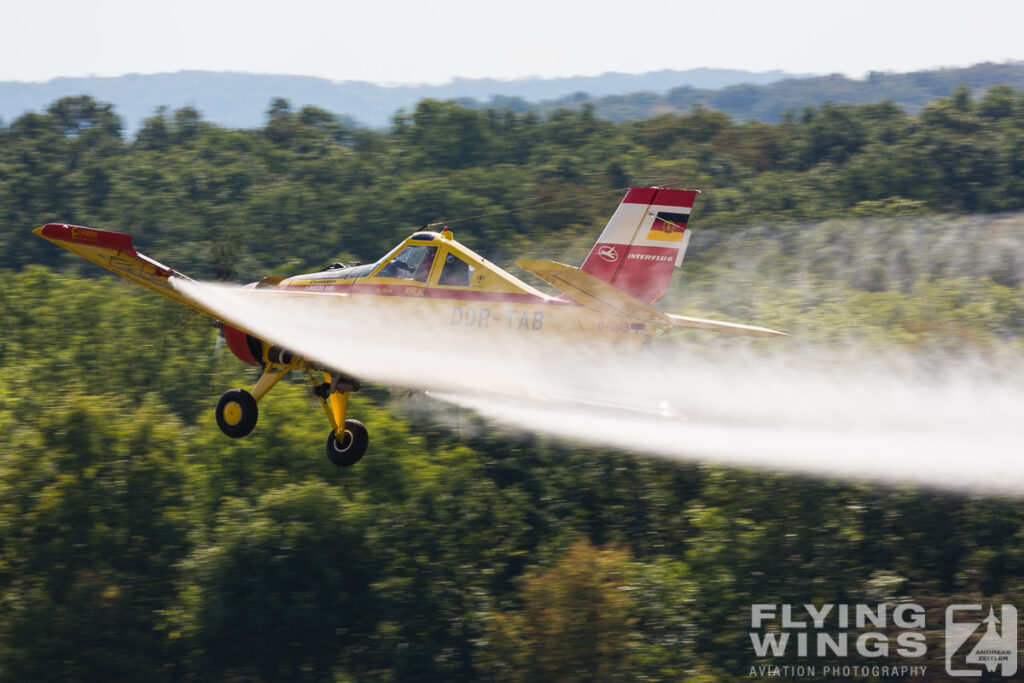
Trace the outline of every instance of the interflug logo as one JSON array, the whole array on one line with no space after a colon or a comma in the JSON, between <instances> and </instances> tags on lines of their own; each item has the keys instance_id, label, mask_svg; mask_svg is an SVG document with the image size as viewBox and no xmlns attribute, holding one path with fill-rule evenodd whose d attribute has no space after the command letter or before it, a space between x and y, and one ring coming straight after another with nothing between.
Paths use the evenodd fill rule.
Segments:
<instances>
[{"instance_id":1,"label":"interflug logo","mask_svg":"<svg viewBox=\"0 0 1024 683\"><path fill-rule=\"evenodd\" d=\"M993 607L989 607L987 617L977 620L984 612L982 605L974 604L957 604L947 606L945 624L945 664L947 673L956 677L981 677L983 669L991 674L997 671L1002 676L1010 676L1016 673L1018 665L1017 638L1017 609L1012 605L1002 605L998 618ZM984 633L972 648L966 648L965 643L976 633L983 629ZM967 620L973 616L976 620Z\"/></svg>"},{"instance_id":2,"label":"interflug logo","mask_svg":"<svg viewBox=\"0 0 1024 683\"><path fill-rule=\"evenodd\" d=\"M611 245L603 245L598 250L597 255L607 262L614 262L618 260L619 254L616 248Z\"/></svg>"}]
</instances>

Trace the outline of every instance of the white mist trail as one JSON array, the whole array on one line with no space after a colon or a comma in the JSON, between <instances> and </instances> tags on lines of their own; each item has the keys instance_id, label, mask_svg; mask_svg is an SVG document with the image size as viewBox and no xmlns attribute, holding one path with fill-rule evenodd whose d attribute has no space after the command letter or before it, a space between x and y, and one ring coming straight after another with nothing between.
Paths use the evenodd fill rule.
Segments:
<instances>
[{"instance_id":1,"label":"white mist trail","mask_svg":"<svg viewBox=\"0 0 1024 683\"><path fill-rule=\"evenodd\" d=\"M331 295L280 296L278 292L207 285L176 279L174 285L226 320L293 351L364 380L434 392L489 419L517 427L604 446L676 458L840 478L998 494L1024 495L1024 367L996 368L985 362L948 361L939 373L925 372L913 358L870 357L870 361L827 362L806 352L786 353L788 340L758 340L758 350L773 344L770 356L739 352L711 356L679 350L673 355L595 356L562 347L563 354L528 343L529 337L511 338L506 343L473 339L473 329L451 327L443 316L382 317L380 312Z\"/></svg>"}]
</instances>

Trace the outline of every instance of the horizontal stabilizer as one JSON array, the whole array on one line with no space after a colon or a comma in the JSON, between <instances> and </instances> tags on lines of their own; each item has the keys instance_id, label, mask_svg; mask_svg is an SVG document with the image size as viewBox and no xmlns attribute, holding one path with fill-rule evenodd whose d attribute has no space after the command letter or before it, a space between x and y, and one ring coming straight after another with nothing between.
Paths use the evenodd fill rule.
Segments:
<instances>
[{"instance_id":1,"label":"horizontal stabilizer","mask_svg":"<svg viewBox=\"0 0 1024 683\"><path fill-rule=\"evenodd\" d=\"M641 301L590 273L568 265L544 259L522 259L514 263L563 292L582 305L586 307L656 324L669 325L668 315Z\"/></svg>"},{"instance_id":2,"label":"horizontal stabilizer","mask_svg":"<svg viewBox=\"0 0 1024 683\"><path fill-rule=\"evenodd\" d=\"M767 328L749 325L682 316L673 314L666 314L670 320L673 327L696 329L706 330L743 336L756 337L788 336L787 333L781 332Z\"/></svg>"},{"instance_id":3,"label":"horizontal stabilizer","mask_svg":"<svg viewBox=\"0 0 1024 683\"><path fill-rule=\"evenodd\" d=\"M699 329L744 336L756 337L785 336L785 333L761 327L668 314L656 309L586 271L564 264L542 259L526 259L515 261L517 265L563 292L581 305L596 310L635 319L652 325L670 328L684 328Z\"/></svg>"}]
</instances>

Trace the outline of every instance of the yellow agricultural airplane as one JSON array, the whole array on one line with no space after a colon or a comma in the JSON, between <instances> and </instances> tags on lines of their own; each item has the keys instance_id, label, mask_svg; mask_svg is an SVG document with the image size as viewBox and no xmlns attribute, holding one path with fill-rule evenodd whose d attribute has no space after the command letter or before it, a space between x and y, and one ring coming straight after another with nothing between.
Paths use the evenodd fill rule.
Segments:
<instances>
[{"instance_id":1,"label":"yellow agricultural airplane","mask_svg":"<svg viewBox=\"0 0 1024 683\"><path fill-rule=\"evenodd\" d=\"M247 287L280 292L280 296L333 295L346 306L367 307L382 314L413 311L455 331L464 331L482 344L490 338L564 342L622 352L631 351L676 328L692 328L756 337L778 336L783 333L761 327L667 314L651 306L667 289L673 269L682 263L690 235L687 223L697 191L631 187L580 268L546 260L519 260L515 264L563 292L558 297L547 295L490 262L455 240L451 232L417 231L375 263L353 267L335 266L323 271L286 278L270 275ZM342 368L327 367L316 359L304 358L255 335L242 324L212 310L174 284L189 278L137 252L128 234L52 222L35 229L34 233L130 280L217 319L227 345L238 359L264 369L252 392L237 387L224 393L214 410L219 427L228 437L244 437L257 425L258 403L287 372L301 367L307 374L331 424L326 447L330 461L344 467L358 462L367 450L368 434L361 421L347 418L348 394L359 389L359 381Z\"/></svg>"}]
</instances>

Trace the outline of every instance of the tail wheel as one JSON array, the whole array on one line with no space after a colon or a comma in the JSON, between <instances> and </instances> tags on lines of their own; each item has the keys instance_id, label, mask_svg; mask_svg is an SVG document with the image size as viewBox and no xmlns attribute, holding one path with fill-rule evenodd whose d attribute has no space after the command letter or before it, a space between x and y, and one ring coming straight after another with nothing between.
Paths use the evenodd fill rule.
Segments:
<instances>
[{"instance_id":1,"label":"tail wheel","mask_svg":"<svg viewBox=\"0 0 1024 683\"><path fill-rule=\"evenodd\" d=\"M346 420L342 439L339 441L333 429L329 434L326 445L327 456L334 465L341 467L347 467L355 464L364 456L368 445L368 433L366 428L359 420L350 419Z\"/></svg>"},{"instance_id":2,"label":"tail wheel","mask_svg":"<svg viewBox=\"0 0 1024 683\"><path fill-rule=\"evenodd\" d=\"M219 400L215 410L216 421L221 431L229 437L240 438L249 434L255 426L258 419L258 409L257 402L249 392L236 388L225 392Z\"/></svg>"}]
</instances>

